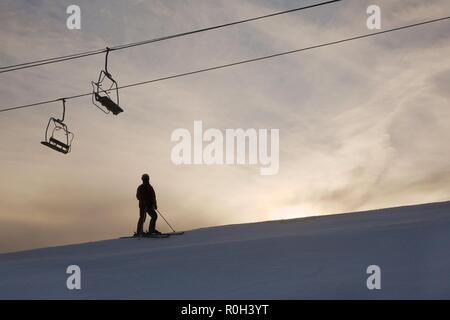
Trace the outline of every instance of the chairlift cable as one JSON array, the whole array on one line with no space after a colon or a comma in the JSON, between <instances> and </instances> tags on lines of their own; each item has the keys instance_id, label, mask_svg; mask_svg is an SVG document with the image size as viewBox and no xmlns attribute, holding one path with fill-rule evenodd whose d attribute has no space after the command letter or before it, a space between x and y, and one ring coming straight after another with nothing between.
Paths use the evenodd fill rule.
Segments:
<instances>
[{"instance_id":1,"label":"chairlift cable","mask_svg":"<svg viewBox=\"0 0 450 320\"><path fill-rule=\"evenodd\" d=\"M213 67L206 68L164 77L154 79L130 84L118 87L117 89L123 89L142 85L191 75L210 71L258 61L274 58L290 54L334 45L370 37L406 29L442 21L450 19L450 16L444 17L408 25L385 30L363 35L356 36L339 40L302 48L269 55L236 62ZM0 109L0 113L3 112L32 107L56 102L62 99L55 99L35 103ZM92 92L65 97L66 100L79 98L92 95Z\"/></svg>"},{"instance_id":2,"label":"chairlift cable","mask_svg":"<svg viewBox=\"0 0 450 320\"><path fill-rule=\"evenodd\" d=\"M0 70L4 69L8 69L12 68L25 66L37 64L35 65L41 65L40 63L50 62L54 61L56 62L60 62L54 60L59 60L67 58L71 58L75 57L75 58L89 55L100 54L106 52L106 49L102 48L102 49L93 50L85 52L71 54L63 56L32 61L13 65L8 66L0 67Z\"/></svg>"},{"instance_id":3,"label":"chairlift cable","mask_svg":"<svg viewBox=\"0 0 450 320\"><path fill-rule=\"evenodd\" d=\"M167 40L213 30L263 19L270 18L276 16L304 10L339 2L344 0L332 0L296 8L264 15L246 19L223 24L175 34L142 41L114 46L109 48L110 51L120 50L152 43ZM101 54L107 52L107 49L100 49L57 57L27 62L8 66L0 67L0 73L4 73L24 69L60 62Z\"/></svg>"}]
</instances>

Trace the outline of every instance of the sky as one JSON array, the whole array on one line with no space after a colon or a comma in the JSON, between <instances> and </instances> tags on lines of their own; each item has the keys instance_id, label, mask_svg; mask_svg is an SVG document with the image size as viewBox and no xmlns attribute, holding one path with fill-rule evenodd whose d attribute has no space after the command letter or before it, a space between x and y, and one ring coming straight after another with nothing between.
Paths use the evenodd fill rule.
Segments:
<instances>
[{"instance_id":1,"label":"sky","mask_svg":"<svg viewBox=\"0 0 450 320\"><path fill-rule=\"evenodd\" d=\"M92 105L90 96L67 101L66 124L76 134L70 155L59 154L40 145L49 116L60 116L62 106L57 103L0 114L0 252L4 252L112 238L133 233L136 227L138 209L135 194L142 173L147 172L156 191L160 211L175 229L183 230L217 225L292 218L448 200L450 196L449 102L450 96L450 22L447 21L277 58L121 90L120 99L124 112L117 116L105 115ZM320 2L287 0L211 1L202 0L96 1L5 0L0 3L0 66L97 49L206 27ZM371 32L366 26L366 8L372 4L381 6L382 30L450 15L450 2L443 0L345 0L339 3L111 53L108 71L122 85L304 47ZM274 175L260 175L260 165L174 165L170 156L175 143L170 139L173 131L181 127L192 131L195 120L203 121L203 127L223 130L236 128L279 129L279 172ZM1 108L89 92L104 63L104 54L91 57L2 74L0 78ZM81 30L68 30L66 8L73 3L81 7ZM157 228L163 231L169 230L160 217Z\"/></svg>"}]
</instances>

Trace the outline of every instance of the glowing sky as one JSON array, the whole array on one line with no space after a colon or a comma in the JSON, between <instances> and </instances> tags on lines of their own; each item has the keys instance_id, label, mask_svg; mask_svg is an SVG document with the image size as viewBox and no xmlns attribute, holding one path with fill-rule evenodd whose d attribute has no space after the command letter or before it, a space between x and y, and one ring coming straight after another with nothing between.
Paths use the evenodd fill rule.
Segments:
<instances>
[{"instance_id":1,"label":"glowing sky","mask_svg":"<svg viewBox=\"0 0 450 320\"><path fill-rule=\"evenodd\" d=\"M135 230L138 215L135 194L141 173L148 172L156 191L160 208L175 228L184 229L223 224L297 217L450 199L450 125L450 23L446 21L418 28L269 60L129 89L121 91L121 104L125 112L116 117L105 115L92 106L89 97L68 101L67 123L75 135L72 153L66 157L40 145L48 117L60 115L60 105L54 104L0 114L0 251L11 251L50 245L96 240L128 234ZM310 4L320 1L208 1L204 0L114 1L77 1L82 13L82 30L67 30L66 25L66 7L75 1L41 1L3 0L0 5L0 62L2 66L162 36ZM450 2L446 0L395 0L373 1L350 0L340 3L223 29L111 53L110 71L121 85L312 45L370 32L366 27L366 7L371 4L381 5L383 29L395 27L450 15ZM177 127L192 130L194 120L201 120L205 126L222 130L229 128L280 128L280 168L278 176L260 176L258 166L225 165L221 166L176 166L170 161L171 134ZM104 56L92 57L0 75L1 108L87 92L102 67ZM167 230L160 218L159 229Z\"/></svg>"}]
</instances>

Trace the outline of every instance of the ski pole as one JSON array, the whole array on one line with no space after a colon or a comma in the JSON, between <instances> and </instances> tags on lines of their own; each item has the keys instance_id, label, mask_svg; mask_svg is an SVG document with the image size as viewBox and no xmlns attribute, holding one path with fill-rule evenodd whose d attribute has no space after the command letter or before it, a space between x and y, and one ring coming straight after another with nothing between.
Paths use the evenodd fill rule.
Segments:
<instances>
[{"instance_id":1,"label":"ski pole","mask_svg":"<svg viewBox=\"0 0 450 320\"><path fill-rule=\"evenodd\" d=\"M155 209L156 212L160 215L161 215L161 216L172 230L174 232L176 232L165 218L161 213L159 210Z\"/></svg>"}]
</instances>

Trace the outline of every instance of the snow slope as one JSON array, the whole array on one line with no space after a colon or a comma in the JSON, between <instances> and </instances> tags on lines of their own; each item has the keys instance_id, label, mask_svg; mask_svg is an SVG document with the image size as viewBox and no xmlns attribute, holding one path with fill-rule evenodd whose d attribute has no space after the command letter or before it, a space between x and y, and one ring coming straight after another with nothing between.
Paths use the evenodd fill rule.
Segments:
<instances>
[{"instance_id":1,"label":"snow slope","mask_svg":"<svg viewBox=\"0 0 450 320\"><path fill-rule=\"evenodd\" d=\"M61 299L108 298L247 299L277 299L354 298L358 299L403 298L450 298L450 202L444 202L347 214L207 228L189 231L185 235L166 239L120 239L4 254L0 255L0 298L56 298ZM69 291L66 287L66 267L73 264L80 265L82 289ZM368 290L366 286L366 267L373 264L381 266L381 290Z\"/></svg>"}]
</instances>

